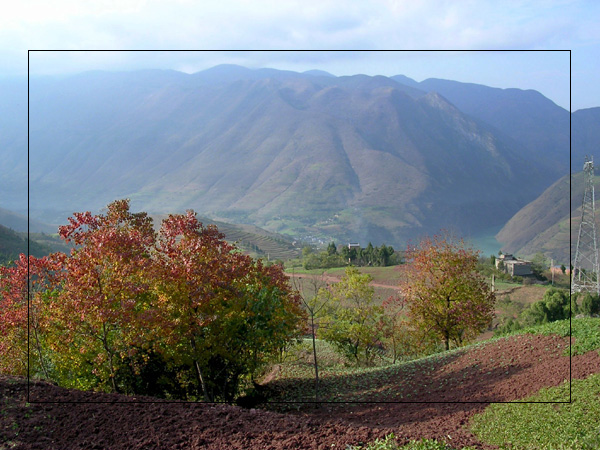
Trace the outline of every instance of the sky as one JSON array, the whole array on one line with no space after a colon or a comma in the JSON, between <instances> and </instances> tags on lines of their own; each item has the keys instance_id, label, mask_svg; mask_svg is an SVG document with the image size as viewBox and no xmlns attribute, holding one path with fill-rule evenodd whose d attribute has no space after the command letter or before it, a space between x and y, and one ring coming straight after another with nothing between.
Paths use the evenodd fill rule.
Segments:
<instances>
[{"instance_id":1,"label":"sky","mask_svg":"<svg viewBox=\"0 0 600 450\"><path fill-rule=\"evenodd\" d=\"M233 63L252 68L267 67L299 71L318 69L337 75L405 75L418 81L428 78L442 78L503 88L536 89L564 108L573 110L600 106L600 88L597 81L600 57L600 2L577 0L460 0L385 0L365 1L295 0L287 1L251 0L97 0L88 2L79 0L24 0L4 5L0 21L0 76L26 76L28 71L28 50L70 50L66 52L29 52L30 75L63 75L89 70L173 69L191 73L224 63ZM81 50L164 50L159 52L87 51ZM167 50L229 50L225 52L176 52ZM280 50L267 52L255 50Z\"/></svg>"}]
</instances>

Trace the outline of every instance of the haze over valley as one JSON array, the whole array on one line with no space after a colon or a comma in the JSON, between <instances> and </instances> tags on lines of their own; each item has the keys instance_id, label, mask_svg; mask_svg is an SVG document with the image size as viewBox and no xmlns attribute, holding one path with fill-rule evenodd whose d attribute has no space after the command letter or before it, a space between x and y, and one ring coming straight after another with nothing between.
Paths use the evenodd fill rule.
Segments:
<instances>
[{"instance_id":1,"label":"haze over valley","mask_svg":"<svg viewBox=\"0 0 600 450\"><path fill-rule=\"evenodd\" d=\"M370 242L404 247L407 240L448 229L462 236L478 236L503 227L518 212L569 173L569 120L573 125L573 170L579 171L585 154L593 154L599 131L599 107L570 113L536 91L498 88L431 78L419 83L404 76L334 76L321 71L295 72L224 65L193 74L161 70L125 72L89 72L63 77L32 77L30 81L29 177L30 217L43 223L62 224L74 211L99 210L116 198L131 198L133 209L163 214L191 209L212 220L254 225L307 242ZM26 215L27 169L26 80L0 80L0 91L4 98L1 127L3 164L0 207ZM568 216L568 198L552 200L560 212L533 228L522 222L497 237L510 250L528 253L548 250L541 244L527 247L533 230L544 230ZM556 255L567 256L563 245ZM566 196L563 178L561 195Z\"/></svg>"}]
</instances>

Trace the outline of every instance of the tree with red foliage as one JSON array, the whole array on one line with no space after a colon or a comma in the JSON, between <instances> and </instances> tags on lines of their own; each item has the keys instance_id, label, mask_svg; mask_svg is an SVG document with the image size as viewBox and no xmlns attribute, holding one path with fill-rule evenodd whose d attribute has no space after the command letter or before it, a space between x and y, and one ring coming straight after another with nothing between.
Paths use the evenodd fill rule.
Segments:
<instances>
[{"instance_id":1,"label":"tree with red foliage","mask_svg":"<svg viewBox=\"0 0 600 450\"><path fill-rule=\"evenodd\" d=\"M264 266L226 242L215 226L203 226L192 211L184 215L172 215L163 221L159 236L154 230L151 218L145 213L130 213L128 199L109 203L106 214L74 213L68 225L58 228L61 238L76 245L69 256L62 254L40 259L21 257L14 268L1 268L0 277L0 370L24 375L32 356L27 343L27 283L30 282L30 331L36 358L35 370L65 387L165 394L164 387L176 389L178 397L189 396L190 374L196 372L196 391L211 401L217 398L233 401L244 378L253 376L269 357L299 335L304 319L297 294L291 289L281 266ZM156 382L155 377L170 380L162 384Z\"/></svg>"},{"instance_id":2,"label":"tree with red foliage","mask_svg":"<svg viewBox=\"0 0 600 450\"><path fill-rule=\"evenodd\" d=\"M119 200L109 204L107 214L93 215L89 212L75 213L69 220L69 225L59 227L59 233L63 239L76 245L65 262L65 272L60 298L54 311L54 317L60 326L61 338L53 341L53 350L63 355L70 354L66 361L70 361L72 373L64 378L82 378L87 368L93 367L92 371L101 386L108 382L115 393L118 389L115 377L120 358L130 350L132 343L143 339L144 333L139 327L143 322L143 316L147 311L147 294L150 290L150 282L146 276L152 265L150 250L155 241L156 234L152 226L152 219L145 213L130 213L128 200Z\"/></svg>"},{"instance_id":3,"label":"tree with red foliage","mask_svg":"<svg viewBox=\"0 0 600 450\"><path fill-rule=\"evenodd\" d=\"M23 376L27 374L42 375L49 379L48 357L44 346L49 324L49 305L55 295L64 262L64 254L56 253L46 257L38 258L22 254L12 267L0 266L0 355L0 372Z\"/></svg>"},{"instance_id":4,"label":"tree with red foliage","mask_svg":"<svg viewBox=\"0 0 600 450\"><path fill-rule=\"evenodd\" d=\"M163 348L178 365L189 361L205 400L212 401L218 396L230 401L237 392L240 377L255 372L264 356L297 335L301 313L298 298L293 294L280 266L264 267L260 261L254 263L249 256L239 253L214 226L203 226L191 210L184 215L171 215L163 221L156 247L156 257L160 273L155 279L164 334Z\"/></svg>"},{"instance_id":5,"label":"tree with red foliage","mask_svg":"<svg viewBox=\"0 0 600 450\"><path fill-rule=\"evenodd\" d=\"M495 297L486 282L477 272L478 252L466 246L462 240L456 241L450 237L434 236L433 238L425 237L415 248L409 245L406 256L409 267L406 281L401 285L407 304L412 324L417 327L423 335L432 334L443 341L447 351L450 347L450 341L459 346L473 339L490 325L494 312Z\"/></svg>"}]
</instances>

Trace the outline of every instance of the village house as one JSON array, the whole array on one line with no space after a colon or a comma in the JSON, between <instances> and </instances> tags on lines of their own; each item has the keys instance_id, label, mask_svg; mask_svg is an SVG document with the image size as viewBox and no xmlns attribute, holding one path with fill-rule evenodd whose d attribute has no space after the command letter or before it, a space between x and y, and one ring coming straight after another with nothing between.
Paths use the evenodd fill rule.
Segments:
<instances>
[{"instance_id":1,"label":"village house","mask_svg":"<svg viewBox=\"0 0 600 450\"><path fill-rule=\"evenodd\" d=\"M511 254L501 254L496 260L495 264L497 269L502 270L512 276L527 276L533 274L530 261L522 260L515 257Z\"/></svg>"}]
</instances>

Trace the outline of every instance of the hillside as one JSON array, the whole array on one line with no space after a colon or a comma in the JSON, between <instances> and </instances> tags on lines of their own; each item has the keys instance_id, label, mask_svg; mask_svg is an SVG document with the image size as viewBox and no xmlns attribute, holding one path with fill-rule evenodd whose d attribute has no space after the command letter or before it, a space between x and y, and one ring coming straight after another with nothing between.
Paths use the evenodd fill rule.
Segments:
<instances>
[{"instance_id":1,"label":"hillside","mask_svg":"<svg viewBox=\"0 0 600 450\"><path fill-rule=\"evenodd\" d=\"M491 124L472 114L466 114L443 94L408 86L391 78L366 76L334 77L318 73L301 74L270 69L252 70L234 66L220 66L192 75L172 71L92 72L60 79L44 78L31 80L31 211L37 218L60 224L75 210L98 210L116 198L130 197L134 208L160 214L192 208L205 216L237 223L251 224L307 241L313 239L383 243L402 247L407 239L448 228L467 236L501 225L556 180L555 173L531 162L533 153L542 151ZM11 181L17 178L19 144L12 129L5 130ZM532 94L515 91L514 109ZM18 201L10 195L3 206L9 208ZM546 112L530 119L537 123L548 118ZM552 122L559 133L560 123Z\"/></svg>"},{"instance_id":2,"label":"hillside","mask_svg":"<svg viewBox=\"0 0 600 450\"><path fill-rule=\"evenodd\" d=\"M575 167L575 162L583 161L586 155L596 154L598 150L598 144L600 141L600 107L592 108L579 110L573 113L572 118L572 132L573 136L571 157L574 165L573 169L579 169L579 167Z\"/></svg>"},{"instance_id":3,"label":"hillside","mask_svg":"<svg viewBox=\"0 0 600 450\"><path fill-rule=\"evenodd\" d=\"M26 233L18 233L13 230L2 225L0 225L0 265L11 262L17 259L19 254L21 253L28 254L28 242ZM29 251L32 256L42 257L52 252L51 248L45 244L39 243L32 239L29 239Z\"/></svg>"},{"instance_id":4,"label":"hillside","mask_svg":"<svg viewBox=\"0 0 600 450\"><path fill-rule=\"evenodd\" d=\"M24 232L28 231L28 223L26 213L25 215L16 213L0 207L0 224L19 232ZM56 233L58 227L41 222L30 218L29 223L29 231L37 233Z\"/></svg>"},{"instance_id":5,"label":"hillside","mask_svg":"<svg viewBox=\"0 0 600 450\"><path fill-rule=\"evenodd\" d=\"M502 251L510 253L514 253L524 257L530 257L538 252L542 252L548 257L568 266L574 253L581 216L581 204L584 190L583 179L583 171L569 176L563 177L546 190L541 196L527 205L511 218L496 236L497 240L503 244ZM595 175L595 190L598 199L600 184L600 177ZM600 228L600 217L598 213L595 220Z\"/></svg>"},{"instance_id":6,"label":"hillside","mask_svg":"<svg viewBox=\"0 0 600 450\"><path fill-rule=\"evenodd\" d=\"M556 179L569 171L569 113L535 90L503 89L470 83L463 83L456 81L430 78L419 83L401 76L394 76L395 80L426 92L438 92L463 112L490 125L522 146L525 151L521 154L529 163L542 167ZM591 128L598 129L598 121L593 124L585 120L586 113L578 111L573 114L573 136L585 136ZM582 142L578 149L584 152L595 148L591 142Z\"/></svg>"},{"instance_id":7,"label":"hillside","mask_svg":"<svg viewBox=\"0 0 600 450\"><path fill-rule=\"evenodd\" d=\"M275 261L277 260L286 261L300 256L302 247L300 243L292 240L288 237L280 234L270 232L261 228L252 225L236 224L219 221L204 217L198 217L198 220L205 225L216 225L219 231L225 235L225 240L231 243L235 243L241 250L248 253L254 257ZM160 223L168 215L162 214L152 214L151 216L157 229L160 227Z\"/></svg>"},{"instance_id":8,"label":"hillside","mask_svg":"<svg viewBox=\"0 0 600 450\"><path fill-rule=\"evenodd\" d=\"M400 403L328 403L315 410L314 405L286 405L303 412L284 413L219 404L167 402L149 397L127 397L122 395L85 392L64 389L45 382L33 381L29 387L24 379L0 376L0 394L3 399L3 413L0 417L0 435L10 448L21 450L40 448L67 450L86 447L136 450L145 448L234 449L258 448L287 449L353 448L347 446L362 444L393 433L400 445L412 439L435 438L458 450L468 445L470 449L493 449L485 429L476 434L474 427L491 423L489 415L498 414L502 419L493 423L494 435L508 433L528 448L542 440L552 442L548 448L557 448L555 442L572 443L575 437L588 439L597 433L597 380L600 363L598 345L588 333L597 327L597 318L573 321L575 340L594 344L584 349L575 347L572 359L564 353L568 345L569 322L550 324L533 334L523 334L480 344L449 353L386 368L324 375L322 389L332 387L337 399L386 398ZM312 389L312 381L288 378L287 383L296 388L287 393L293 395L304 389L305 394ZM546 405L491 405L487 402L538 401L539 396ZM563 425L582 414L585 420L570 428ZM573 391L570 399L569 384L563 381L573 377ZM568 408L552 402L570 400ZM522 416L508 420L516 411ZM499 407L508 410L502 417ZM584 447L570 446L565 448L571 450Z\"/></svg>"}]
</instances>

